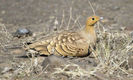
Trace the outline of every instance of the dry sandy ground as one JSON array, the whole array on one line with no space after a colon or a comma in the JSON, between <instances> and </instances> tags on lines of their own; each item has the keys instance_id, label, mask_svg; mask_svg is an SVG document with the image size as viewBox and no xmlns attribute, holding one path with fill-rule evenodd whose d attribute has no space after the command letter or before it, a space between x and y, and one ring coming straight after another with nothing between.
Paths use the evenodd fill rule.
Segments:
<instances>
[{"instance_id":1,"label":"dry sandy ground","mask_svg":"<svg viewBox=\"0 0 133 80\"><path fill-rule=\"evenodd\" d=\"M1 53L0 54L0 80L110 80L120 80L129 79L133 78L132 74L127 76L128 75L123 74L119 76L111 75L112 76L103 75L106 73L97 72L96 75L92 75L94 70L97 66L99 62L94 58L85 57L79 58L67 58L52 56L48 57L44 56L39 57L41 56L30 58L26 57L26 52L21 48L24 44L26 42L30 41L34 41L47 35L48 34L56 33L56 31L61 31L62 29L66 29L69 20L70 14L71 13L74 20L76 20L76 18L80 16L79 21L80 25L84 26L85 25L85 21L88 16L93 15L93 12L89 4L88 0L0 0L0 37L1 35L0 42L1 44L0 49ZM119 34L123 34L124 32L125 31L121 32L121 30L126 28L128 30L132 31L133 29L133 0L90 0L93 6L96 13L96 15L103 17L104 19L103 23L101 22L102 25L108 30L112 29L114 33L118 31L122 33ZM27 28L33 32L33 35L28 37L16 38L12 36L12 32L13 33L19 28ZM64 23L62 28L60 29L59 27L61 24L63 13L64 15ZM69 29L73 27L70 27L73 25L74 21L72 21L69 26L70 26ZM79 26L77 23L74 27L78 30ZM124 40L126 41L121 44L128 43L127 41L132 38L127 39ZM119 41L123 41L124 37ZM131 63L132 65L132 61L128 61ZM116 38L121 38L120 36ZM72 10L69 9L72 8ZM99 52L102 53L104 52Z\"/></svg>"}]
</instances>

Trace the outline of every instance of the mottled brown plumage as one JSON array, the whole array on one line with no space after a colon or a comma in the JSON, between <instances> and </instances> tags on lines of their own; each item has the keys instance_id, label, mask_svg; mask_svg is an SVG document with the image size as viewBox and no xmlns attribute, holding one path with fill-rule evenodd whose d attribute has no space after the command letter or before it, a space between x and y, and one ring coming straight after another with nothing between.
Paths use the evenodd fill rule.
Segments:
<instances>
[{"instance_id":1,"label":"mottled brown plumage","mask_svg":"<svg viewBox=\"0 0 133 80\"><path fill-rule=\"evenodd\" d=\"M95 25L98 20L99 22L99 17L97 16L92 16L88 18L86 24L85 28L84 28L81 30L74 32L64 32L60 33L57 35L53 37L51 37L48 39L36 42L26 46L26 50L33 49L36 51L38 51L40 55L50 55L52 54L62 56L86 56L88 53L89 46L94 45L95 45L96 40L96 36L94 26Z\"/></svg>"}]
</instances>

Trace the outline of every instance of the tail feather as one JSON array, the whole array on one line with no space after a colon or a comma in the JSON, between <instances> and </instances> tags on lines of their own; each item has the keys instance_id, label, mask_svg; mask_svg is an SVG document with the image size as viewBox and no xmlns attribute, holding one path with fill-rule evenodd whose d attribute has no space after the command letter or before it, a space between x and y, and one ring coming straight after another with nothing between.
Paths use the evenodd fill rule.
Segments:
<instances>
[{"instance_id":1,"label":"tail feather","mask_svg":"<svg viewBox=\"0 0 133 80\"><path fill-rule=\"evenodd\" d=\"M40 55L50 55L50 53L47 47L50 43L50 41L46 40L45 41L41 41L30 44L26 46L25 50L27 50L27 51L31 49L36 51L39 52Z\"/></svg>"}]
</instances>

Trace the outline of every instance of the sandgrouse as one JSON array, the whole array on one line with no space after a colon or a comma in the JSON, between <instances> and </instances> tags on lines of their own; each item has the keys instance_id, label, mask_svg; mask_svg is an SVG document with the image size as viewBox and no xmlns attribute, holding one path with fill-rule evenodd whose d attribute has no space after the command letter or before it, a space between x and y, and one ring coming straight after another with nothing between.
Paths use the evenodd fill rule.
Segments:
<instances>
[{"instance_id":1,"label":"sandgrouse","mask_svg":"<svg viewBox=\"0 0 133 80\"><path fill-rule=\"evenodd\" d=\"M41 55L53 55L51 54L62 56L84 56L88 55L89 49L89 48L91 45L94 46L96 41L96 35L94 26L97 22L98 21L100 20L100 17L96 16L92 16L88 18L86 22L86 26L81 30L80 30L73 32L62 32L55 36L51 37L48 39L46 39L39 41L36 42L28 45L26 46L26 50L34 50L38 52L40 56Z\"/></svg>"}]
</instances>

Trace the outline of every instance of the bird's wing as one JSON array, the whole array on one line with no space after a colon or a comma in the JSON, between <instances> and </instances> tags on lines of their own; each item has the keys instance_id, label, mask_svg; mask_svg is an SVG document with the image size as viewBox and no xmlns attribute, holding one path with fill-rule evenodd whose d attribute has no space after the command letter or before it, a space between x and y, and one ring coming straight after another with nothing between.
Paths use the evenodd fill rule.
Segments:
<instances>
[{"instance_id":1,"label":"bird's wing","mask_svg":"<svg viewBox=\"0 0 133 80\"><path fill-rule=\"evenodd\" d=\"M33 49L37 51L41 54L46 55L50 55L52 54L64 56L84 56L88 54L88 49L89 45L85 39L79 34L75 32L70 32L72 33L62 33L57 36L51 38L47 40L44 40L36 42L27 46L27 49Z\"/></svg>"}]
</instances>

